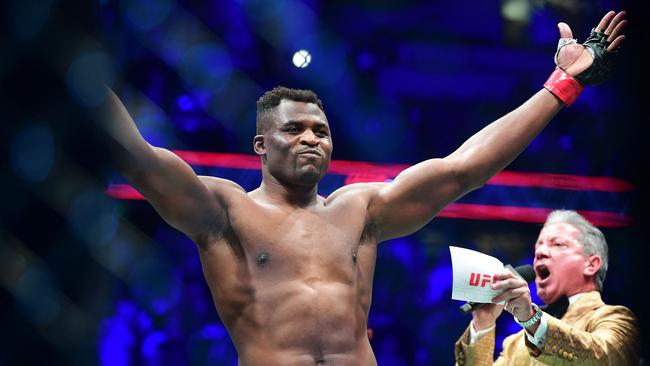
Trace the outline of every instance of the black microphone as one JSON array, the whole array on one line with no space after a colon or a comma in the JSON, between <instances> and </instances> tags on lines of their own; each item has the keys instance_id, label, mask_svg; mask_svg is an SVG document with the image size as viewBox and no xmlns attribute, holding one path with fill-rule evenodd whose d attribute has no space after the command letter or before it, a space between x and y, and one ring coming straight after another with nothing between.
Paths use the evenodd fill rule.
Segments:
<instances>
[{"instance_id":1,"label":"black microphone","mask_svg":"<svg viewBox=\"0 0 650 366\"><path fill-rule=\"evenodd\" d=\"M526 264L528 265L521 265L514 268L510 265L506 265L505 267L523 279L528 283L532 282L535 278L535 274L534 269L532 265ZM468 314L475 310L481 306L485 305L487 303L480 303L468 302L460 306L460 311L464 314Z\"/></svg>"}]
</instances>

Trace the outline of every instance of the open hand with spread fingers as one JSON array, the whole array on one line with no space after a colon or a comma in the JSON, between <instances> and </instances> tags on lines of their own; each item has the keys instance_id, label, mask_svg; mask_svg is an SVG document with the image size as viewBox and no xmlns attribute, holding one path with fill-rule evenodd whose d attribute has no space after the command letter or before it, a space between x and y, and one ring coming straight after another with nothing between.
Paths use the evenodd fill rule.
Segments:
<instances>
[{"instance_id":1,"label":"open hand with spread fingers","mask_svg":"<svg viewBox=\"0 0 650 366\"><path fill-rule=\"evenodd\" d=\"M593 28L590 35L583 44L578 44L573 35L571 28L565 23L558 23L560 38L555 58L556 65L560 68L576 78L582 85L597 85L610 76L613 62L617 55L620 44L624 41L623 29L627 23L625 11L617 12L611 11L606 13L597 26Z\"/></svg>"},{"instance_id":2,"label":"open hand with spread fingers","mask_svg":"<svg viewBox=\"0 0 650 366\"><path fill-rule=\"evenodd\" d=\"M604 16L596 27L592 29L591 34L583 44L578 44L569 26L565 23L559 23L560 38L554 60L557 66L555 70L543 86L565 105L569 106L576 100L586 85L596 85L602 83L610 76L615 59L619 52L619 47L626 37L621 33L627 23L625 19L626 13L622 11L618 13L611 11Z\"/></svg>"}]
</instances>

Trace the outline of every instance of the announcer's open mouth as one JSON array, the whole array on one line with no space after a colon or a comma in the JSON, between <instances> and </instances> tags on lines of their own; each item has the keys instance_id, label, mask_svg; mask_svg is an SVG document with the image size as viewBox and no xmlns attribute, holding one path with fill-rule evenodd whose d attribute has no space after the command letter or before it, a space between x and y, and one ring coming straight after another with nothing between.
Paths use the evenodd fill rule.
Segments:
<instances>
[{"instance_id":1,"label":"announcer's open mouth","mask_svg":"<svg viewBox=\"0 0 650 366\"><path fill-rule=\"evenodd\" d=\"M541 279L540 283L541 282L548 278L550 276L550 272L548 268L544 265L539 265L535 267L535 270L537 277Z\"/></svg>"}]
</instances>

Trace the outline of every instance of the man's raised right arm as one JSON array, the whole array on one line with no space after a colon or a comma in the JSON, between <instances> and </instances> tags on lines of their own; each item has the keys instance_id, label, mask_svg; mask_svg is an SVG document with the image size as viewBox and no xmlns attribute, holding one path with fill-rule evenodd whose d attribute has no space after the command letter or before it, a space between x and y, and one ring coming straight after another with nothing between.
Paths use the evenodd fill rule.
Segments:
<instances>
[{"instance_id":1,"label":"man's raised right arm","mask_svg":"<svg viewBox=\"0 0 650 366\"><path fill-rule=\"evenodd\" d=\"M210 233L216 234L225 229L227 222L226 205L221 190L208 185L214 182L197 176L190 166L171 151L150 145L141 135L126 108L114 92L109 89L106 102L102 107L100 120L110 136L111 158L113 165L124 177L133 186L149 201L164 220L196 241L202 236Z\"/></svg>"}]
</instances>

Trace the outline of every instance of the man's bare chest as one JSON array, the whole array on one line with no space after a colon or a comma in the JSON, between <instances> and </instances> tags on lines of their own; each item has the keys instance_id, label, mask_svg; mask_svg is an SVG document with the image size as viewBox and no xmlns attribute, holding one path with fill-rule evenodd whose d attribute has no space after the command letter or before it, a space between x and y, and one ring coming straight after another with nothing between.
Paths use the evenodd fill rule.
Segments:
<instances>
[{"instance_id":1,"label":"man's bare chest","mask_svg":"<svg viewBox=\"0 0 650 366\"><path fill-rule=\"evenodd\" d=\"M237 247L241 254L240 260L250 271L272 277L295 278L321 278L329 280L336 278L347 281L353 278L359 257L369 253L360 247L368 245L367 225L363 211L350 206L326 207L311 210L301 209L286 211L272 208L254 207L242 208L241 212L233 211L231 218L232 233L228 245Z\"/></svg>"}]
</instances>

